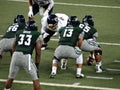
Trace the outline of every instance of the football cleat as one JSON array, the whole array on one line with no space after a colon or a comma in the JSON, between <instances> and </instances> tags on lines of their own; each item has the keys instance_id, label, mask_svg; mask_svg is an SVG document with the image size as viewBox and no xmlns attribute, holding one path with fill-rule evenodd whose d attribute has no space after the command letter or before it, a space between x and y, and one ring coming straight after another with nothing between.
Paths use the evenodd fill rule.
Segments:
<instances>
[{"instance_id":1,"label":"football cleat","mask_svg":"<svg viewBox=\"0 0 120 90\"><path fill-rule=\"evenodd\" d=\"M61 59L61 68L62 70L66 70L67 62L67 60L65 59Z\"/></svg>"},{"instance_id":2,"label":"football cleat","mask_svg":"<svg viewBox=\"0 0 120 90\"><path fill-rule=\"evenodd\" d=\"M105 69L100 66L95 66L95 69L96 73L101 73L105 71Z\"/></svg>"},{"instance_id":3,"label":"football cleat","mask_svg":"<svg viewBox=\"0 0 120 90\"><path fill-rule=\"evenodd\" d=\"M89 66L93 64L94 59L93 58L89 56L87 59L87 65L89 65Z\"/></svg>"},{"instance_id":4,"label":"football cleat","mask_svg":"<svg viewBox=\"0 0 120 90\"><path fill-rule=\"evenodd\" d=\"M85 77L84 74L76 74L76 78L84 78Z\"/></svg>"},{"instance_id":5,"label":"football cleat","mask_svg":"<svg viewBox=\"0 0 120 90\"><path fill-rule=\"evenodd\" d=\"M56 74L55 73L51 73L49 77L50 78L55 78Z\"/></svg>"}]
</instances>

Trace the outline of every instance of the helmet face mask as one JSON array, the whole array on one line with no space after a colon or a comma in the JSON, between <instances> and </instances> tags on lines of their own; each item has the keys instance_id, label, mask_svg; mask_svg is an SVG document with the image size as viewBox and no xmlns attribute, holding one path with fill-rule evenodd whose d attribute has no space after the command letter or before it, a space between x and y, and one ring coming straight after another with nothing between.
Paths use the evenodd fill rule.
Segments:
<instances>
[{"instance_id":1,"label":"helmet face mask","mask_svg":"<svg viewBox=\"0 0 120 90\"><path fill-rule=\"evenodd\" d=\"M77 26L81 23L80 22L77 17L78 16L70 16L68 20L68 25Z\"/></svg>"},{"instance_id":2,"label":"helmet face mask","mask_svg":"<svg viewBox=\"0 0 120 90\"><path fill-rule=\"evenodd\" d=\"M92 16L91 15L87 15L83 18L82 23L83 23L87 25L94 26L94 21Z\"/></svg>"},{"instance_id":3,"label":"helmet face mask","mask_svg":"<svg viewBox=\"0 0 120 90\"><path fill-rule=\"evenodd\" d=\"M28 21L26 24L26 29L30 31L32 30L36 30L37 31L38 30L37 23L36 25L35 21Z\"/></svg>"},{"instance_id":4,"label":"helmet face mask","mask_svg":"<svg viewBox=\"0 0 120 90\"><path fill-rule=\"evenodd\" d=\"M25 28L25 19L23 15L17 15L14 19L14 23L17 23L21 29L24 28Z\"/></svg>"},{"instance_id":5,"label":"helmet face mask","mask_svg":"<svg viewBox=\"0 0 120 90\"><path fill-rule=\"evenodd\" d=\"M58 17L54 14L52 14L48 16L47 21L48 24L57 24L58 22Z\"/></svg>"},{"instance_id":6,"label":"helmet face mask","mask_svg":"<svg viewBox=\"0 0 120 90\"><path fill-rule=\"evenodd\" d=\"M14 23L19 23L17 24L25 23L25 19L23 15L17 15L14 19Z\"/></svg>"}]
</instances>

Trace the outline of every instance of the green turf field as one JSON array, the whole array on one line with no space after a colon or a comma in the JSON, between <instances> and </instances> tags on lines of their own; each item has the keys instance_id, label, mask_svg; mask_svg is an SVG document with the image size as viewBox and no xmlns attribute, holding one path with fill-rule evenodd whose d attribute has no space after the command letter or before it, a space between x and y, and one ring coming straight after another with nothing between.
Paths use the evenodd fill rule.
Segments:
<instances>
[{"instance_id":1,"label":"green turf field","mask_svg":"<svg viewBox=\"0 0 120 90\"><path fill-rule=\"evenodd\" d=\"M70 15L74 15L78 16L80 20L85 16L83 15L91 14L94 18L96 30L97 29L99 33L98 43L99 41L103 50L103 56L102 58L103 62L103 66L108 69L107 71L100 74L96 74L94 70L95 63L91 66L87 66L86 63L86 59L88 55L88 53L83 51L84 57L83 73L85 74L85 78L81 79L76 79L75 76L76 70L75 61L73 60L69 60L67 70L61 70L59 66L58 71L56 78L55 76L55 79L49 79L49 75L51 71L51 63L55 48L57 45L57 41L52 40L49 42L48 49L44 51L42 51L41 56L40 71L40 75L41 89L44 90L95 90L93 89L100 90L120 90L120 0L55 0L54 13L64 13L70 16ZM18 14L23 14L26 18L27 21L28 7L28 6L27 2L10 1L6 0L0 0L0 36L4 34L5 33L8 26L12 23L13 23L13 18ZM30 77L26 74L24 70L20 70L15 80L19 82L17 83L15 82L11 90L33 90L33 88L32 83L26 83L28 84L24 83L28 81L32 82L31 81ZM7 51L3 57L2 61L0 61L0 90L3 90L5 84L4 80L6 80L8 75L9 67L10 62L11 58L10 54ZM38 13L35 17L35 19L38 25L39 25L39 32L41 27L40 22L41 18ZM22 85L19 81L25 81ZM58 37L53 37L54 39L58 39ZM29 1L27 0L20 0L23 1ZM78 85L73 85L77 83ZM34 59L34 55L33 53L33 57Z\"/></svg>"}]
</instances>

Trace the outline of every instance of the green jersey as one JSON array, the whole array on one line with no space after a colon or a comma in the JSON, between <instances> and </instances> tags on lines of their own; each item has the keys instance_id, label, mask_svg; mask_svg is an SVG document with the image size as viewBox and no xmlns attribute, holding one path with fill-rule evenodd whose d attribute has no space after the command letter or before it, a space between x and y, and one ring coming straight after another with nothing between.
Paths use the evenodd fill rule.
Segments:
<instances>
[{"instance_id":1,"label":"green jersey","mask_svg":"<svg viewBox=\"0 0 120 90\"><path fill-rule=\"evenodd\" d=\"M19 30L16 34L16 44L17 42L16 50L14 51L19 51L24 53L25 54L31 54L32 55L33 50L37 40L39 37L40 33L37 31L32 31L34 30L30 31L24 30Z\"/></svg>"},{"instance_id":2,"label":"green jersey","mask_svg":"<svg viewBox=\"0 0 120 90\"><path fill-rule=\"evenodd\" d=\"M84 39L89 39L94 37L98 37L97 31L94 27L83 24L80 24L79 26L82 30L83 28L84 33L85 31Z\"/></svg>"},{"instance_id":3,"label":"green jersey","mask_svg":"<svg viewBox=\"0 0 120 90\"><path fill-rule=\"evenodd\" d=\"M59 44L60 45L67 45L75 47L76 45L76 43L79 38L79 37L83 31L80 27L79 29L79 25L78 27L68 26L67 26L62 28L59 30L60 35Z\"/></svg>"},{"instance_id":4,"label":"green jersey","mask_svg":"<svg viewBox=\"0 0 120 90\"><path fill-rule=\"evenodd\" d=\"M5 34L2 38L15 38L15 35L17 31L22 29L24 27L18 27L20 26L16 23L13 24L8 27L8 29Z\"/></svg>"}]
</instances>

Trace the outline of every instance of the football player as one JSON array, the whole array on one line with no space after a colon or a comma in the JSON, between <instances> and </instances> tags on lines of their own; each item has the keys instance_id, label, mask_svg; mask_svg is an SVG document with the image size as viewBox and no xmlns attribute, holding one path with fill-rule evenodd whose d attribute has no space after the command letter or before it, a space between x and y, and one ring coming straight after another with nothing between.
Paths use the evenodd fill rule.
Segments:
<instances>
[{"instance_id":1,"label":"football player","mask_svg":"<svg viewBox=\"0 0 120 90\"><path fill-rule=\"evenodd\" d=\"M14 19L14 23L8 27L8 28L6 32L0 41L0 59L2 59L3 53L7 51L11 51L10 52L12 56L12 47L15 37L16 32L20 30L25 28L25 19L23 15L17 15Z\"/></svg>"},{"instance_id":2,"label":"football player","mask_svg":"<svg viewBox=\"0 0 120 90\"><path fill-rule=\"evenodd\" d=\"M100 43L96 43L98 42L96 41L98 37L98 33L96 29L94 27L94 21L92 16L91 15L87 15L83 18L82 22L83 24L80 24L80 27L83 28L83 29L85 33L84 41L83 42L81 48L81 50L85 51L90 52L90 55L87 59L87 64L90 65L92 64L95 59L96 62L96 67L95 65L96 73L101 73L103 70L101 66L102 64L102 50L99 44ZM87 26L82 25L85 24Z\"/></svg>"},{"instance_id":3,"label":"football player","mask_svg":"<svg viewBox=\"0 0 120 90\"><path fill-rule=\"evenodd\" d=\"M98 37L98 33L96 29L94 27L94 21L92 16L90 15L86 15L83 19L81 25L80 23L79 27L82 28L85 33L84 38L84 39L81 46L81 50L88 52L90 52L90 55L87 59L87 64L90 65L92 64L95 59L96 63L96 67L95 65L96 73L101 73L103 70L101 66L102 64L102 58L101 60L102 56L102 50L100 46L96 41L97 37ZM65 59L63 59L61 63L61 69L66 69L67 60Z\"/></svg>"},{"instance_id":4,"label":"football player","mask_svg":"<svg viewBox=\"0 0 120 90\"><path fill-rule=\"evenodd\" d=\"M76 73L76 78L80 78L84 77L84 74L81 73L82 69L83 58L82 60L81 58L82 56L81 51L78 51L80 50L75 48L77 41L78 43L77 45L79 49L81 46L82 41L84 36L84 32L83 31L79 26L80 23L77 17L78 16L72 16L70 17L69 17L67 26L63 27L59 29L60 38L59 39L58 46L55 50L55 51L52 63L52 72L51 70L50 78L54 78L57 73L57 69L58 63L62 58L69 58L76 59L76 64L77 68Z\"/></svg>"},{"instance_id":5,"label":"football player","mask_svg":"<svg viewBox=\"0 0 120 90\"><path fill-rule=\"evenodd\" d=\"M65 14L59 13L55 13L57 14L52 14L48 16L44 16L41 20L42 28L41 27L41 32L43 36L43 41L42 48L40 49L45 50L47 46L47 44L52 36L55 35L60 28L66 26L67 24L68 19L69 17Z\"/></svg>"},{"instance_id":6,"label":"football player","mask_svg":"<svg viewBox=\"0 0 120 90\"><path fill-rule=\"evenodd\" d=\"M27 24L26 29L19 30L16 34L16 36L15 40L13 44L13 53L11 61L9 74L6 83L4 90L10 90L10 89L12 86L14 79L16 76L20 68L23 68L31 77L33 81L33 84L34 90L41 90L40 87L39 82L38 75L37 73L40 61L41 47L41 36L39 32L38 31L37 25L36 25L35 21L28 21ZM37 66L36 68L34 61L33 63L32 54L35 47L35 60L37 63L38 68Z\"/></svg>"},{"instance_id":7,"label":"football player","mask_svg":"<svg viewBox=\"0 0 120 90\"><path fill-rule=\"evenodd\" d=\"M54 4L54 0L29 0L29 10L28 15L30 18L37 14L39 12L41 16L50 15L52 13Z\"/></svg>"}]
</instances>

